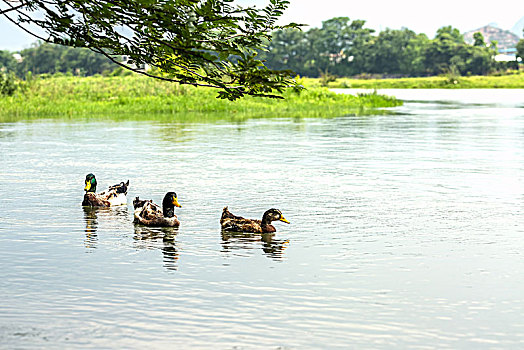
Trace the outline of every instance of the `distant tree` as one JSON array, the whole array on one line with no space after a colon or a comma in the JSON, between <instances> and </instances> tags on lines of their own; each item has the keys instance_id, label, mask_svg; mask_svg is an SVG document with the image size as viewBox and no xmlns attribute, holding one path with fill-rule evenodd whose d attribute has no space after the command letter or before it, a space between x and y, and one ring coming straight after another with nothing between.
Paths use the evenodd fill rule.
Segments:
<instances>
[{"instance_id":1,"label":"distant tree","mask_svg":"<svg viewBox=\"0 0 524 350\"><path fill-rule=\"evenodd\" d=\"M452 26L446 26L439 28L437 31L436 38L438 39L442 39L444 38L449 39L458 44L463 44L464 40L463 36L457 28L453 28Z\"/></svg>"},{"instance_id":2,"label":"distant tree","mask_svg":"<svg viewBox=\"0 0 524 350\"><path fill-rule=\"evenodd\" d=\"M367 60L365 48L372 38L371 34L375 31L368 28L364 28L365 21L359 20L350 21L349 17L337 17L323 22L322 27L317 30L310 30L307 34L311 47L309 54L311 58L309 62L314 62L314 67L317 71L317 75L321 73L324 74L327 72L340 76L345 76L360 73L364 68Z\"/></svg>"},{"instance_id":3,"label":"distant tree","mask_svg":"<svg viewBox=\"0 0 524 350\"><path fill-rule=\"evenodd\" d=\"M478 32L477 32L473 34L474 43L473 46L483 47L486 46L482 33Z\"/></svg>"},{"instance_id":4,"label":"distant tree","mask_svg":"<svg viewBox=\"0 0 524 350\"><path fill-rule=\"evenodd\" d=\"M280 91L290 86L296 86L288 71L269 70L256 56L256 50L261 48L272 30L299 26L295 24L280 27L275 24L278 18L288 6L289 0L270 0L266 8L244 7L232 4L235 0L140 0L126 1L104 0L91 1L85 0L0 0L3 5L0 14L24 30L46 42L75 47L84 47L101 54L123 67L158 79L200 86L219 88L219 96L233 100L246 95L279 97L272 92ZM143 72L133 68L143 64L158 68L152 72ZM39 26L47 33L45 37L31 32L31 25ZM122 54L130 58L127 64L117 61Z\"/></svg>"},{"instance_id":5,"label":"distant tree","mask_svg":"<svg viewBox=\"0 0 524 350\"><path fill-rule=\"evenodd\" d=\"M301 75L314 77L332 75L344 76L359 73L363 68L367 60L365 48L371 38L372 29L364 28L365 21L357 20L352 21L347 17L336 17L323 22L322 28L312 28L304 32L290 29L275 31L268 45L268 52L261 53L261 57L267 60L267 65L274 69L290 69Z\"/></svg>"},{"instance_id":6,"label":"distant tree","mask_svg":"<svg viewBox=\"0 0 524 350\"><path fill-rule=\"evenodd\" d=\"M424 71L424 66L419 58L423 49L429 42L427 38L424 34L418 35L414 32L405 28L400 30L395 30L387 29L381 32L370 44L368 48L366 71L370 73L406 75L421 75Z\"/></svg>"},{"instance_id":7,"label":"distant tree","mask_svg":"<svg viewBox=\"0 0 524 350\"><path fill-rule=\"evenodd\" d=\"M0 49L0 70L7 71L14 71L17 63L12 54L8 51L1 51Z\"/></svg>"},{"instance_id":8,"label":"distant tree","mask_svg":"<svg viewBox=\"0 0 524 350\"><path fill-rule=\"evenodd\" d=\"M321 76L325 82L334 76L349 76L363 73L413 76L447 74L452 76L472 74L487 74L493 69L495 63L493 58L496 53L496 45L486 46L480 32L475 34L476 46L466 44L459 30L450 26L440 28L432 41L425 35L416 33L408 29L395 30L387 29L374 36L371 30L364 27L364 21L351 21L346 17L337 17L323 22L322 28L312 28L305 32L288 29L274 32L272 41L268 42L268 52L260 53L267 61L267 66L276 69L292 69L301 75L315 77Z\"/></svg>"},{"instance_id":9,"label":"distant tree","mask_svg":"<svg viewBox=\"0 0 524 350\"><path fill-rule=\"evenodd\" d=\"M494 67L495 62L494 62L493 58L496 52L493 51L484 47L474 46L469 46L469 45L465 47L465 53L463 57L465 61L465 64L461 71L462 74L483 75L488 74Z\"/></svg>"},{"instance_id":10,"label":"distant tree","mask_svg":"<svg viewBox=\"0 0 524 350\"><path fill-rule=\"evenodd\" d=\"M524 61L524 39L521 39L518 43L516 47L517 51L517 52L516 56L520 58Z\"/></svg>"},{"instance_id":11,"label":"distant tree","mask_svg":"<svg viewBox=\"0 0 524 350\"><path fill-rule=\"evenodd\" d=\"M350 26L350 29L352 33L352 44L346 55L346 58L349 64L349 69L346 74L341 75L351 75L358 74L363 71L365 71L365 67L368 59L366 52L366 49L369 45L372 39L372 34L376 31L368 28L364 28L365 22L364 20L353 20Z\"/></svg>"},{"instance_id":12,"label":"distant tree","mask_svg":"<svg viewBox=\"0 0 524 350\"><path fill-rule=\"evenodd\" d=\"M0 69L0 97L13 95L17 88L17 80L13 72L6 72Z\"/></svg>"},{"instance_id":13,"label":"distant tree","mask_svg":"<svg viewBox=\"0 0 524 350\"><path fill-rule=\"evenodd\" d=\"M410 39L408 46L406 48L405 53L408 58L403 60L400 66L401 72L407 72L404 74L408 74L412 76L420 76L426 74L426 67L424 61L424 53L426 48L430 42L429 38L424 34L419 34L414 38Z\"/></svg>"},{"instance_id":14,"label":"distant tree","mask_svg":"<svg viewBox=\"0 0 524 350\"><path fill-rule=\"evenodd\" d=\"M261 50L258 55L263 59L267 61L267 66L272 69L281 70L289 69L301 75L309 75L310 72L305 69L309 54L309 41L306 32L296 29L284 29L273 32L271 40L267 42L267 50Z\"/></svg>"},{"instance_id":15,"label":"distant tree","mask_svg":"<svg viewBox=\"0 0 524 350\"><path fill-rule=\"evenodd\" d=\"M475 46L467 45L464 40L458 29L448 26L440 28L437 32L435 39L431 41L424 53L424 58L426 69L429 74L436 74L449 73L465 75L468 74L486 74L492 70L494 66L494 62L493 58L496 53L496 45L491 45L487 48L481 33L475 33Z\"/></svg>"},{"instance_id":16,"label":"distant tree","mask_svg":"<svg viewBox=\"0 0 524 350\"><path fill-rule=\"evenodd\" d=\"M23 56L23 61L18 66L17 72L20 76L24 76L26 71L30 71L34 74L51 73L55 73L59 71L60 59L60 49L55 49L55 45L46 44L44 45L40 42L33 44L31 48L23 50L19 53Z\"/></svg>"},{"instance_id":17,"label":"distant tree","mask_svg":"<svg viewBox=\"0 0 524 350\"><path fill-rule=\"evenodd\" d=\"M24 60L17 65L17 74L22 77L29 71L35 74L50 73L71 73L75 75L92 75L112 71L119 66L109 60L103 55L94 52L85 48L75 48L59 45L38 42L30 48L22 50L20 53Z\"/></svg>"},{"instance_id":18,"label":"distant tree","mask_svg":"<svg viewBox=\"0 0 524 350\"><path fill-rule=\"evenodd\" d=\"M465 44L463 37L457 29L450 26L446 26L438 29L435 39L431 40L424 53L424 61L427 72L434 75L448 72L453 69L462 70L460 69L464 64L464 60L462 59L460 51Z\"/></svg>"}]
</instances>

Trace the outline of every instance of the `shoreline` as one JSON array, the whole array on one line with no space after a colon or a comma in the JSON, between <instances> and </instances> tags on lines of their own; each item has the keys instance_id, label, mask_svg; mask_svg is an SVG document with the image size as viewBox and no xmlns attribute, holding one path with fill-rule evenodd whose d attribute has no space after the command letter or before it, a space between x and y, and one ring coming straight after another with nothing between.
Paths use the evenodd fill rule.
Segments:
<instances>
[{"instance_id":1,"label":"shoreline","mask_svg":"<svg viewBox=\"0 0 524 350\"><path fill-rule=\"evenodd\" d=\"M358 79L345 77L337 78L334 82L330 82L327 86L331 89L338 88L356 88L379 89L389 88L394 89L497 89L520 89L524 88L524 71L520 71L513 74L494 76L443 76L421 77L399 78L373 79ZM322 86L321 82L321 78L301 78L306 86Z\"/></svg>"}]
</instances>

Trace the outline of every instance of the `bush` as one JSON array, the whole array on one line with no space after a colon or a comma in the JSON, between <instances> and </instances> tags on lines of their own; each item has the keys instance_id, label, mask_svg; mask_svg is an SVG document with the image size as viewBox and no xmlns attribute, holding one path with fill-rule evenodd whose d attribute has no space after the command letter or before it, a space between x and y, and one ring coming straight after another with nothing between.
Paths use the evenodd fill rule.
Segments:
<instances>
[{"instance_id":1,"label":"bush","mask_svg":"<svg viewBox=\"0 0 524 350\"><path fill-rule=\"evenodd\" d=\"M10 96L13 95L17 88L17 84L15 76L13 73L10 73L0 72L0 95L6 96Z\"/></svg>"},{"instance_id":2,"label":"bush","mask_svg":"<svg viewBox=\"0 0 524 350\"><path fill-rule=\"evenodd\" d=\"M329 72L328 72L327 68L325 71L320 71L320 80L321 86L326 87L328 86L330 82L335 82L337 79L337 77Z\"/></svg>"}]
</instances>

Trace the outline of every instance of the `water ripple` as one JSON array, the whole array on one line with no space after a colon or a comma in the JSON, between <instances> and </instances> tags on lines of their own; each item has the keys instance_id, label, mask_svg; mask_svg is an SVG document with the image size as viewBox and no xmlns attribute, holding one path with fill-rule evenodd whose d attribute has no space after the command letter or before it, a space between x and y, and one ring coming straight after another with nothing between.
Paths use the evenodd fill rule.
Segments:
<instances>
[{"instance_id":1,"label":"water ripple","mask_svg":"<svg viewBox=\"0 0 524 350\"><path fill-rule=\"evenodd\" d=\"M6 348L214 348L523 348L524 308L522 217L524 159L522 91L419 91L396 91L407 102L392 115L293 120L285 119L190 124L143 122L39 122L0 124L0 261L2 268L0 319L0 341ZM167 191L176 191L183 206L176 212L182 224L179 229L148 228L132 224L132 207L89 209L80 207L84 176L91 171L97 175L101 189L123 180L130 179L129 198L138 196L160 202ZM233 234L220 231L219 218L224 205L241 216L259 218L267 208L280 208L291 224L276 223L276 234Z\"/></svg>"}]
</instances>

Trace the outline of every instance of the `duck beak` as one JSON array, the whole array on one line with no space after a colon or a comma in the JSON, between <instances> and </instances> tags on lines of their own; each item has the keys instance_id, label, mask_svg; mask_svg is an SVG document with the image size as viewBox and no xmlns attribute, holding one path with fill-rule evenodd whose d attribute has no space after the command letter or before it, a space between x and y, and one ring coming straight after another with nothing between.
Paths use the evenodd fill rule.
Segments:
<instances>
[{"instance_id":1,"label":"duck beak","mask_svg":"<svg viewBox=\"0 0 524 350\"><path fill-rule=\"evenodd\" d=\"M178 202L177 198L175 197L173 197L173 199L172 204L179 208L182 207Z\"/></svg>"},{"instance_id":2,"label":"duck beak","mask_svg":"<svg viewBox=\"0 0 524 350\"><path fill-rule=\"evenodd\" d=\"M280 221L282 221L286 223L290 224L290 222L282 216L281 215Z\"/></svg>"},{"instance_id":3,"label":"duck beak","mask_svg":"<svg viewBox=\"0 0 524 350\"><path fill-rule=\"evenodd\" d=\"M89 191L91 187L91 183L90 181L86 181L86 185L84 189L85 191Z\"/></svg>"}]
</instances>

